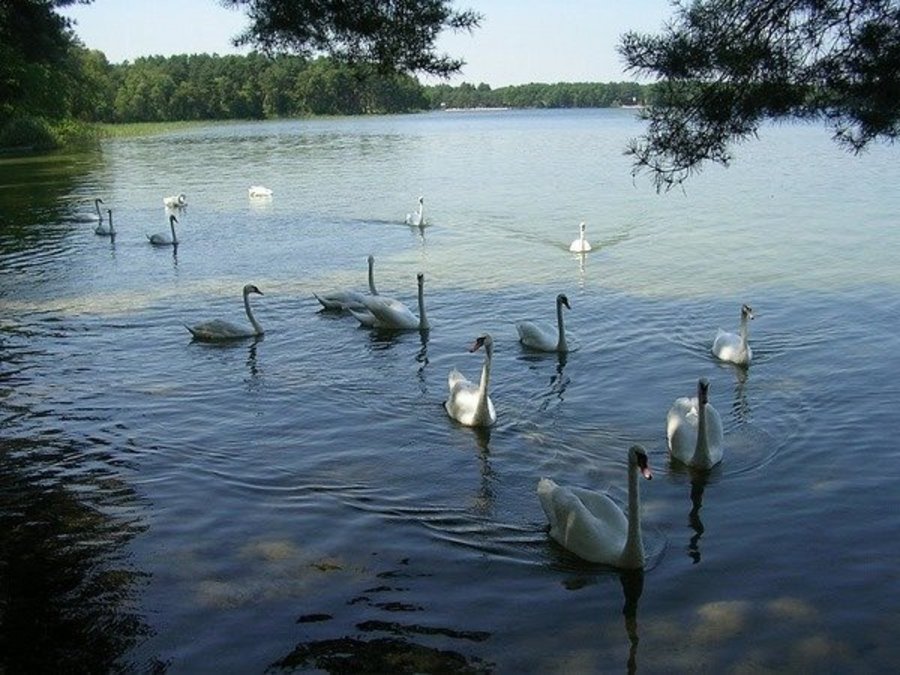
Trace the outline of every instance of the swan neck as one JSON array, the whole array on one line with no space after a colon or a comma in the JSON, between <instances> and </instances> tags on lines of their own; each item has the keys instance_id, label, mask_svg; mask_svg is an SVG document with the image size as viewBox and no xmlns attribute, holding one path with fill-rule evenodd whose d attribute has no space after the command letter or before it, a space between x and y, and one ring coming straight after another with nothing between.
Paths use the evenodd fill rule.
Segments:
<instances>
[{"instance_id":1,"label":"swan neck","mask_svg":"<svg viewBox=\"0 0 900 675\"><path fill-rule=\"evenodd\" d=\"M374 278L374 261L370 258L368 265L368 283L371 295L378 295L375 285Z\"/></svg>"},{"instance_id":2,"label":"swan neck","mask_svg":"<svg viewBox=\"0 0 900 675\"><path fill-rule=\"evenodd\" d=\"M492 348L486 347L485 359L483 363L478 392L478 401L477 406L480 414L483 411L485 417L487 414L487 404L489 396L488 392L491 372Z\"/></svg>"},{"instance_id":3,"label":"swan neck","mask_svg":"<svg viewBox=\"0 0 900 675\"><path fill-rule=\"evenodd\" d=\"M256 335L261 335L265 332L262 327L256 319L252 311L249 298L249 293L245 292L243 296L245 311L249 320L253 327Z\"/></svg>"},{"instance_id":4,"label":"swan neck","mask_svg":"<svg viewBox=\"0 0 900 675\"><path fill-rule=\"evenodd\" d=\"M708 466L710 458L707 436L707 404L698 400L698 414L697 437L694 455L691 463L696 466Z\"/></svg>"},{"instance_id":5,"label":"swan neck","mask_svg":"<svg viewBox=\"0 0 900 675\"><path fill-rule=\"evenodd\" d=\"M557 347L558 351L568 351L568 348L565 331L563 309L563 304L561 301L557 301L557 314L558 336L558 342Z\"/></svg>"},{"instance_id":6,"label":"swan neck","mask_svg":"<svg viewBox=\"0 0 900 675\"><path fill-rule=\"evenodd\" d=\"M628 528L626 541L622 556L622 565L628 567L642 567L644 562L644 550L641 525L641 512L639 478L640 470L635 462L629 460L628 493Z\"/></svg>"},{"instance_id":7,"label":"swan neck","mask_svg":"<svg viewBox=\"0 0 900 675\"><path fill-rule=\"evenodd\" d=\"M429 324L426 313L424 298L424 285L421 281L418 286L418 298L419 320L419 327L421 330L425 330L429 328Z\"/></svg>"},{"instance_id":8,"label":"swan neck","mask_svg":"<svg viewBox=\"0 0 900 675\"><path fill-rule=\"evenodd\" d=\"M173 244L178 244L177 240L175 228L174 220L170 219L170 225L172 236L172 240ZM249 308L249 304L247 304L248 309ZM245 299L246 301L246 297L245 295Z\"/></svg>"}]
</instances>

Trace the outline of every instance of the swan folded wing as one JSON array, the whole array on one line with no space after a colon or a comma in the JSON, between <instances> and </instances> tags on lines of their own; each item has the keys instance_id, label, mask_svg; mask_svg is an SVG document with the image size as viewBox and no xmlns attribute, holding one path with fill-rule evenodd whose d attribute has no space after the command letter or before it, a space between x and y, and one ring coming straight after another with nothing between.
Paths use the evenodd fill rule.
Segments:
<instances>
[{"instance_id":1,"label":"swan folded wing","mask_svg":"<svg viewBox=\"0 0 900 675\"><path fill-rule=\"evenodd\" d=\"M376 326L376 317L365 308L360 309L356 309L352 307L348 307L347 309L352 316L357 319L362 326L372 328Z\"/></svg>"},{"instance_id":2,"label":"swan folded wing","mask_svg":"<svg viewBox=\"0 0 900 675\"><path fill-rule=\"evenodd\" d=\"M245 328L224 320L212 320L192 326L186 326L195 339L209 341L234 339L252 336L256 334Z\"/></svg>"},{"instance_id":3,"label":"swan folded wing","mask_svg":"<svg viewBox=\"0 0 900 675\"><path fill-rule=\"evenodd\" d=\"M709 404L706 405L706 427L707 441L712 454L716 454L718 458L715 462L721 460L723 452L724 431L721 417L716 408Z\"/></svg>"},{"instance_id":4,"label":"swan folded wing","mask_svg":"<svg viewBox=\"0 0 900 675\"><path fill-rule=\"evenodd\" d=\"M361 310L365 308L364 299L364 295L359 292L351 290L339 290L321 294L312 293L325 309L335 310L354 309Z\"/></svg>"},{"instance_id":5,"label":"swan folded wing","mask_svg":"<svg viewBox=\"0 0 900 675\"><path fill-rule=\"evenodd\" d=\"M519 340L526 346L536 349L550 351L556 351L558 340L558 333L551 328L545 327L531 321L521 321L516 324Z\"/></svg>"},{"instance_id":6,"label":"swan folded wing","mask_svg":"<svg viewBox=\"0 0 900 675\"><path fill-rule=\"evenodd\" d=\"M419 328L419 320L405 304L393 298L387 298L379 296L365 296L363 300L365 307L375 318L375 327L401 329Z\"/></svg>"},{"instance_id":7,"label":"swan folded wing","mask_svg":"<svg viewBox=\"0 0 900 675\"><path fill-rule=\"evenodd\" d=\"M538 484L538 495L550 525L550 535L563 547L582 558L591 562L616 564L625 545L628 525L627 519L619 507L606 495L588 490L559 486L554 481L544 478Z\"/></svg>"}]
</instances>

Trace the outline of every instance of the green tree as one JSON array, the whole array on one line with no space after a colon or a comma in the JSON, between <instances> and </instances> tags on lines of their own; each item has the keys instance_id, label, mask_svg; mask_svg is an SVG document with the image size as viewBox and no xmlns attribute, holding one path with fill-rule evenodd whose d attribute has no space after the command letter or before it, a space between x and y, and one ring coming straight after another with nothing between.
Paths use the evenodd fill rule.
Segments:
<instances>
[{"instance_id":1,"label":"green tree","mask_svg":"<svg viewBox=\"0 0 900 675\"><path fill-rule=\"evenodd\" d=\"M900 132L900 3L893 0L687 0L675 3L675 18L661 35L626 34L618 47L631 71L656 77L654 105L645 110L648 133L630 144L635 172L650 171L659 190L678 184L708 160L728 165L732 144L755 137L763 120L776 118L815 119L828 121L837 142L857 153L876 139L893 141Z\"/></svg>"},{"instance_id":2,"label":"green tree","mask_svg":"<svg viewBox=\"0 0 900 675\"><path fill-rule=\"evenodd\" d=\"M420 72L446 76L459 71L464 62L438 52L435 43L441 32L447 30L471 30L478 26L482 16L470 10L459 11L453 8L450 0L288 0L219 0L225 6L245 8L251 23L248 29L236 39L236 44L254 44L269 54L287 50L306 57L326 54L339 61L375 64L381 71Z\"/></svg>"}]
</instances>

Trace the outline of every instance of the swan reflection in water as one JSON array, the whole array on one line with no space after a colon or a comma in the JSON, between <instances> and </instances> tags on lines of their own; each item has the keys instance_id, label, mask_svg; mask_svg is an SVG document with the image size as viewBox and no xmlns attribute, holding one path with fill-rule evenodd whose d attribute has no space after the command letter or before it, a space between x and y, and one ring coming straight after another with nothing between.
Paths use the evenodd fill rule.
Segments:
<instances>
[{"instance_id":1,"label":"swan reflection in water","mask_svg":"<svg viewBox=\"0 0 900 675\"><path fill-rule=\"evenodd\" d=\"M627 674L632 675L638 672L637 661L639 641L638 610L639 603L644 587L644 569L630 569L617 571L623 594L623 604L622 608L623 622L629 646L626 668ZM568 590L579 590L594 582L586 577L581 576L565 580L564 585Z\"/></svg>"}]
</instances>

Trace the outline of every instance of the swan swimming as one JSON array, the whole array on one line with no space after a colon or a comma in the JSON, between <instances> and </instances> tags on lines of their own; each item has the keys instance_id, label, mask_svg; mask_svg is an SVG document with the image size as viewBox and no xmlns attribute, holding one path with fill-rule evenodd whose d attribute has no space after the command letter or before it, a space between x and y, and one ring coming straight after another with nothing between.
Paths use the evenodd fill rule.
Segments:
<instances>
[{"instance_id":1,"label":"swan swimming","mask_svg":"<svg viewBox=\"0 0 900 675\"><path fill-rule=\"evenodd\" d=\"M697 397L679 397L667 413L667 438L668 448L671 456L686 465L703 470L709 469L720 462L723 456L723 428L719 413L708 401L709 382L703 377L698 382Z\"/></svg>"},{"instance_id":2,"label":"swan swimming","mask_svg":"<svg viewBox=\"0 0 900 675\"><path fill-rule=\"evenodd\" d=\"M197 324L192 327L185 324L195 340L213 342L260 336L264 334L264 330L254 316L249 301L250 294L264 295L254 284L245 284L242 292L245 311L252 326L252 330L224 320L213 320Z\"/></svg>"},{"instance_id":3,"label":"swan swimming","mask_svg":"<svg viewBox=\"0 0 900 675\"><path fill-rule=\"evenodd\" d=\"M406 219L406 224L420 227L424 227L426 224L424 216L424 197L420 196L418 199L418 204L416 212L407 214Z\"/></svg>"},{"instance_id":4,"label":"swan swimming","mask_svg":"<svg viewBox=\"0 0 900 675\"><path fill-rule=\"evenodd\" d=\"M363 296L363 310L349 309L350 313L364 326L389 330L428 330L430 325L426 315L424 300L424 274L420 272L417 276L419 318L403 303L395 299L382 296Z\"/></svg>"},{"instance_id":5,"label":"swan swimming","mask_svg":"<svg viewBox=\"0 0 900 675\"><path fill-rule=\"evenodd\" d=\"M259 185L249 186L248 194L250 198L258 198L271 197L273 194L273 190L263 186Z\"/></svg>"},{"instance_id":6,"label":"swan swimming","mask_svg":"<svg viewBox=\"0 0 900 675\"><path fill-rule=\"evenodd\" d=\"M471 354L484 346L485 356L480 379L477 385L467 379L455 368L450 371L448 378L449 396L444 406L449 416L463 425L473 427L485 427L493 425L496 420L496 411L488 393L493 353L493 341L491 335L486 333L476 339L469 351Z\"/></svg>"},{"instance_id":7,"label":"swan swimming","mask_svg":"<svg viewBox=\"0 0 900 675\"><path fill-rule=\"evenodd\" d=\"M566 336L562 307L571 308L567 296L563 294L558 294L556 300L557 330L528 321L521 321L516 324L520 342L527 347L540 351L551 352L569 352Z\"/></svg>"},{"instance_id":8,"label":"swan swimming","mask_svg":"<svg viewBox=\"0 0 900 675\"><path fill-rule=\"evenodd\" d=\"M99 206L105 202L100 198L95 198L94 201L95 212L83 212L72 216L70 220L72 221L85 223L90 222L97 221L102 223L103 217Z\"/></svg>"},{"instance_id":9,"label":"swan swimming","mask_svg":"<svg viewBox=\"0 0 900 675\"><path fill-rule=\"evenodd\" d=\"M149 241L152 245L159 246L177 246L178 242L175 230L175 224L178 220L174 214L169 216L169 220L171 231L171 238L167 235L163 233L158 233L151 235L147 235Z\"/></svg>"},{"instance_id":10,"label":"swan swimming","mask_svg":"<svg viewBox=\"0 0 900 675\"><path fill-rule=\"evenodd\" d=\"M351 290L339 290L321 294L313 293L314 296L326 310L334 310L339 311L353 309L360 311L367 311L364 302L365 295L359 292ZM374 296L378 295L374 281L374 256L370 255L367 257L368 269L368 282L370 294Z\"/></svg>"},{"instance_id":11,"label":"swan swimming","mask_svg":"<svg viewBox=\"0 0 900 675\"><path fill-rule=\"evenodd\" d=\"M102 218L95 230L95 234L103 236L107 236L114 237L116 233L114 227L112 213L111 209L107 209L108 219L109 223L108 226L103 223Z\"/></svg>"},{"instance_id":12,"label":"swan swimming","mask_svg":"<svg viewBox=\"0 0 900 675\"><path fill-rule=\"evenodd\" d=\"M571 252L584 253L592 250L591 244L586 240L585 235L586 224L583 220L579 225L580 231L579 238L575 239L570 245L569 249Z\"/></svg>"},{"instance_id":13,"label":"swan swimming","mask_svg":"<svg viewBox=\"0 0 900 675\"><path fill-rule=\"evenodd\" d=\"M742 304L739 334L727 332L720 328L715 336L712 348L712 353L721 360L741 365L749 365L752 357L752 350L748 343L749 323L754 317L752 309L748 304Z\"/></svg>"},{"instance_id":14,"label":"swan swimming","mask_svg":"<svg viewBox=\"0 0 900 675\"><path fill-rule=\"evenodd\" d=\"M542 478L537 485L537 494L550 525L549 535L567 550L587 561L627 569L638 569L644 567L645 557L642 537L640 496L638 474L649 480L652 476L645 450L640 445L633 445L628 452L628 515L606 494L576 487L565 487L548 478Z\"/></svg>"},{"instance_id":15,"label":"swan swimming","mask_svg":"<svg viewBox=\"0 0 900 675\"><path fill-rule=\"evenodd\" d=\"M163 198L164 206L168 209L181 209L187 206L185 193L180 193L177 195L169 196Z\"/></svg>"}]
</instances>

